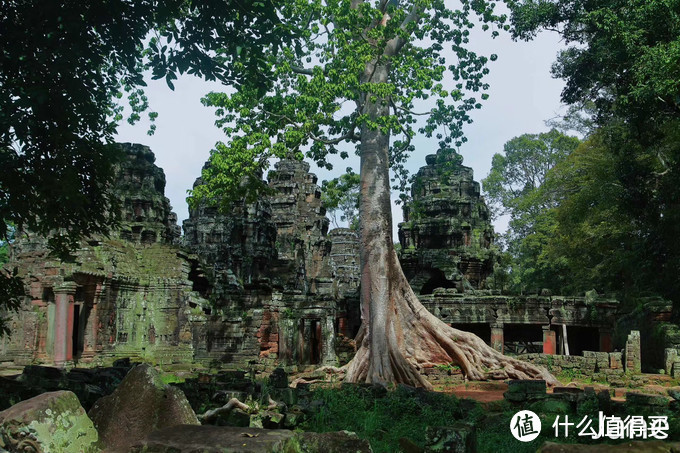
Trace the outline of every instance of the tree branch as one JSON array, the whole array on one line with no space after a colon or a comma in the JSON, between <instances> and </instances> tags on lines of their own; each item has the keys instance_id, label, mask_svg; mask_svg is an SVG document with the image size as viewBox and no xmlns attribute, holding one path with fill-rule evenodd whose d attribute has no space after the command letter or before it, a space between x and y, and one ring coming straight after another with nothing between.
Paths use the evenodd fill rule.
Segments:
<instances>
[{"instance_id":1,"label":"tree branch","mask_svg":"<svg viewBox=\"0 0 680 453\"><path fill-rule=\"evenodd\" d=\"M312 132L308 133L308 136L314 141L328 145L335 145L340 143L346 140L355 142L360 140L359 136L355 134L356 126L353 124L349 131L345 135L332 139L328 139L315 136Z\"/></svg>"},{"instance_id":2,"label":"tree branch","mask_svg":"<svg viewBox=\"0 0 680 453\"><path fill-rule=\"evenodd\" d=\"M393 37L395 38L390 39L385 47L383 54L384 57L391 57L395 56L406 43L406 39L402 38L398 36ZM400 26L400 29L405 30L408 25L413 22L417 22L422 11L422 8L417 6L417 1L413 6L410 12L404 20Z\"/></svg>"},{"instance_id":3,"label":"tree branch","mask_svg":"<svg viewBox=\"0 0 680 453\"><path fill-rule=\"evenodd\" d=\"M421 112L423 113L414 112L410 110L400 106L398 106L391 100L392 105L394 106L395 110L398 109L403 111L409 114L417 116L425 116L432 115L432 110L428 112Z\"/></svg>"},{"instance_id":4,"label":"tree branch","mask_svg":"<svg viewBox=\"0 0 680 453\"><path fill-rule=\"evenodd\" d=\"M402 132L406 137L407 138L407 142L403 146L399 148L400 151L404 151L407 150L410 145L412 140L411 135L407 132L402 123L401 118L402 118L399 114L397 110L398 108L396 104L394 102L392 98L390 98L390 102L395 111L395 115L399 119L398 123L400 128Z\"/></svg>"},{"instance_id":5,"label":"tree branch","mask_svg":"<svg viewBox=\"0 0 680 453\"><path fill-rule=\"evenodd\" d=\"M291 70L295 73L300 74L312 76L313 74L313 70L311 69L300 67L295 66L291 66ZM323 71L324 73L325 75L325 71Z\"/></svg>"}]
</instances>

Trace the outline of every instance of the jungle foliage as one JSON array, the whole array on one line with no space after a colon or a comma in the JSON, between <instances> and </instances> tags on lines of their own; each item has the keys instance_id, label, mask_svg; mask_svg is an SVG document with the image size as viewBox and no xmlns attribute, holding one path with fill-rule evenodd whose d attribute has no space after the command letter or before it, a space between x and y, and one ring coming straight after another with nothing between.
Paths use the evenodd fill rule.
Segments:
<instances>
[{"instance_id":1,"label":"jungle foliage","mask_svg":"<svg viewBox=\"0 0 680 453\"><path fill-rule=\"evenodd\" d=\"M322 200L328 212L335 227L339 227L342 222L346 222L351 230L358 230L359 224L359 195L360 179L358 174L353 172L352 168L347 168L346 172L340 176L331 180L323 181L322 186Z\"/></svg>"},{"instance_id":2,"label":"jungle foliage","mask_svg":"<svg viewBox=\"0 0 680 453\"><path fill-rule=\"evenodd\" d=\"M507 289L516 292L536 291L542 288L555 288L564 284L562 261L549 256L545 246L555 232L556 222L554 210L561 198L561 189L551 182L549 183L551 169L566 159L578 146L581 140L553 129L546 133L521 135L510 140L504 145L504 151L493 156L490 173L482 182L486 197L495 213L510 215L509 228L501 239L506 255L501 260L497 273L508 273L503 279Z\"/></svg>"},{"instance_id":3,"label":"jungle foliage","mask_svg":"<svg viewBox=\"0 0 680 453\"><path fill-rule=\"evenodd\" d=\"M571 119L580 110L587 121L576 122L589 137L582 145L550 171L545 186L558 195L556 206L541 211L549 220L549 234L545 237L543 252L550 262L561 265L568 276L570 290L594 289L614 292L626 297L649 294L659 294L675 301L677 307L680 300L680 285L676 276L680 270L680 207L677 201L680 197L680 141L680 0L606 0L600 1L527 0L510 2L514 37L531 40L541 29L558 32L570 46L560 53L553 67L553 75L567 81L561 97L570 107Z\"/></svg>"},{"instance_id":4,"label":"jungle foliage","mask_svg":"<svg viewBox=\"0 0 680 453\"><path fill-rule=\"evenodd\" d=\"M239 76L247 75L249 83L266 84L256 68L264 48L277 46L289 36L279 24L273 3L269 1L245 1L228 7L221 1L157 0L90 2L9 0L0 9L0 136L0 238L6 238L10 221L20 230L48 236L54 249L63 252L74 246L83 235L107 232L117 221L116 199L108 189L117 157L112 146L117 123L123 119L123 104L118 100L126 96L130 111L126 118L133 124L148 107L143 78L144 71L151 70L155 79L164 78L171 89L178 74L191 73L204 78L238 84L242 79L235 77L234 60L238 58ZM213 58L218 48L221 58ZM157 114L150 112L152 121Z\"/></svg>"}]
</instances>

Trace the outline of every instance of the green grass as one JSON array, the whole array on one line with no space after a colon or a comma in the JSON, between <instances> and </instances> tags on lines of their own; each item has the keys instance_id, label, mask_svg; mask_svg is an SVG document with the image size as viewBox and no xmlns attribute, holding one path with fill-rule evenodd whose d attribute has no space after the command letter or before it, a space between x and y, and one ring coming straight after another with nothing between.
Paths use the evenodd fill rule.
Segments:
<instances>
[{"instance_id":1,"label":"green grass","mask_svg":"<svg viewBox=\"0 0 680 453\"><path fill-rule=\"evenodd\" d=\"M376 394L372 388L345 385L336 389L324 388L315 390L312 399L323 401L323 406L305 423L304 430L308 431L323 432L345 430L354 432L360 437L370 441L374 453L399 451L399 439L403 437L422 447L425 443L425 431L428 426L444 426L463 419L472 421L481 418L482 409L474 402L460 400L454 396L433 392L418 391L400 386L384 395Z\"/></svg>"},{"instance_id":2,"label":"green grass","mask_svg":"<svg viewBox=\"0 0 680 453\"><path fill-rule=\"evenodd\" d=\"M473 423L477 426L476 437L478 453L526 453L535 452L545 442L600 444L605 443L616 444L627 440L614 441L607 439L594 440L578 436L575 425L570 428L569 438L565 438L562 432L556 439L552 425L558 412L562 422L567 414L570 422L578 423L586 414L593 420L597 420L598 410L604 410L605 415L615 415L608 410L599 407L597 398L592 398L579 404L578 410L556 410L555 402L539 400L524 407L514 406L506 402L499 402L485 411L479 404L442 393L419 391L404 387L399 387L386 393L377 392L369 387L344 385L340 388L321 388L314 391L310 399L324 402L305 423L301 428L306 431L323 432L345 430L354 432L361 438L368 439L374 452L400 452L399 439L403 437L424 448L426 428L430 426L449 426L460 420ZM515 439L510 433L510 422L514 414L521 409L534 410L542 420L541 434L534 441L525 443ZM680 441L680 413L669 411L659 411L653 415L669 415L669 441ZM624 406L622 412L617 412L623 419L627 415L650 415L637 408Z\"/></svg>"}]
</instances>

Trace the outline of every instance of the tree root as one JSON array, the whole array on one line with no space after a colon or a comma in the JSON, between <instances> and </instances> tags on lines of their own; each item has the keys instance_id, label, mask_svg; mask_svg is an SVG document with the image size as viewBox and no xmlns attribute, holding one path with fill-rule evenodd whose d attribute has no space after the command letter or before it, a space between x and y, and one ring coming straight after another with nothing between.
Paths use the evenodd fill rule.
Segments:
<instances>
[{"instance_id":1,"label":"tree root","mask_svg":"<svg viewBox=\"0 0 680 453\"><path fill-rule=\"evenodd\" d=\"M399 383L431 389L431 385L421 371L436 364L454 364L459 366L468 380L543 379L549 386L560 384L545 368L506 356L490 347L476 335L453 328L428 311L421 303L413 291L400 268L396 255L393 251L387 264L387 277L370 279L361 283L375 286L375 291L362 289L362 304L370 301L369 310L362 310L362 319L369 328L362 327L355 341L359 348L355 356L347 366L346 382L365 382L384 385L391 383ZM373 297L383 300L383 306L369 300ZM375 326L370 325L374 318L378 320Z\"/></svg>"},{"instance_id":2,"label":"tree root","mask_svg":"<svg viewBox=\"0 0 680 453\"><path fill-rule=\"evenodd\" d=\"M231 398L226 404L219 408L214 409L206 411L204 414L198 416L199 421L202 423L209 423L213 421L222 414L226 414L237 408L249 413L251 412L251 408L246 404L240 401L236 398Z\"/></svg>"},{"instance_id":3,"label":"tree root","mask_svg":"<svg viewBox=\"0 0 680 453\"><path fill-rule=\"evenodd\" d=\"M311 384L320 382L324 382L328 383L332 380L332 376L337 376L339 381L343 380L347 369L347 364L341 367L323 366L309 373L305 373L293 380L289 386L296 389L299 384ZM322 373L326 374L325 378L319 378L318 375Z\"/></svg>"},{"instance_id":4,"label":"tree root","mask_svg":"<svg viewBox=\"0 0 680 453\"><path fill-rule=\"evenodd\" d=\"M212 422L222 414L227 414L234 409L239 409L250 414L259 412L260 408L258 404L250 406L233 397L226 404L221 407L207 411L203 414L197 416L200 422L204 424ZM274 410L280 405L268 395L268 405L266 406L266 410Z\"/></svg>"}]
</instances>

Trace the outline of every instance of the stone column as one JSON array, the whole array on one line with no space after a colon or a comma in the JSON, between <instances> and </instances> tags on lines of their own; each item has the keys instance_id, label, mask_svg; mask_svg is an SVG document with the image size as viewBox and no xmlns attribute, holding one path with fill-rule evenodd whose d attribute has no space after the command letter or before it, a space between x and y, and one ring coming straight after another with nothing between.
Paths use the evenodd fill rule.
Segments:
<instances>
[{"instance_id":1,"label":"stone column","mask_svg":"<svg viewBox=\"0 0 680 453\"><path fill-rule=\"evenodd\" d=\"M543 334L543 354L555 355L557 351L557 345L556 332L552 330L550 325L546 326L542 326Z\"/></svg>"},{"instance_id":2,"label":"stone column","mask_svg":"<svg viewBox=\"0 0 680 453\"><path fill-rule=\"evenodd\" d=\"M601 327L599 330L599 351L608 353L613 351L612 342L612 336L611 329L606 327Z\"/></svg>"},{"instance_id":3,"label":"stone column","mask_svg":"<svg viewBox=\"0 0 680 453\"><path fill-rule=\"evenodd\" d=\"M666 374L672 375L674 365L676 362L680 362L680 349L676 348L664 348L664 362L665 366L664 367Z\"/></svg>"},{"instance_id":4,"label":"stone column","mask_svg":"<svg viewBox=\"0 0 680 453\"><path fill-rule=\"evenodd\" d=\"M631 331L627 339L625 350L625 371L633 373L641 373L641 356L640 333L639 331Z\"/></svg>"},{"instance_id":5,"label":"stone column","mask_svg":"<svg viewBox=\"0 0 680 453\"><path fill-rule=\"evenodd\" d=\"M100 281L94 288L91 300L88 296L83 305L81 315L86 314L88 315L81 318L81 322L86 324L86 329L84 330L83 349L81 359L90 360L94 358L97 352L97 340L100 327L97 309L100 298L104 287Z\"/></svg>"},{"instance_id":6,"label":"stone column","mask_svg":"<svg viewBox=\"0 0 680 453\"><path fill-rule=\"evenodd\" d=\"M337 366L338 362L335 350L336 339L335 324L335 315L327 315L322 326L322 336L321 365L328 366Z\"/></svg>"},{"instance_id":7,"label":"stone column","mask_svg":"<svg viewBox=\"0 0 680 453\"><path fill-rule=\"evenodd\" d=\"M491 324L490 329L491 327L491 338L490 342L492 348L502 353L503 353L504 343L504 338L503 323L496 322Z\"/></svg>"},{"instance_id":8,"label":"stone column","mask_svg":"<svg viewBox=\"0 0 680 453\"><path fill-rule=\"evenodd\" d=\"M72 343L73 333L73 319L74 313L73 308L73 300L76 289L76 284L72 282L66 282L58 287L54 288L55 298L54 339L54 358L55 366L60 367L64 367L67 361L72 360L72 355L73 347Z\"/></svg>"}]
</instances>

